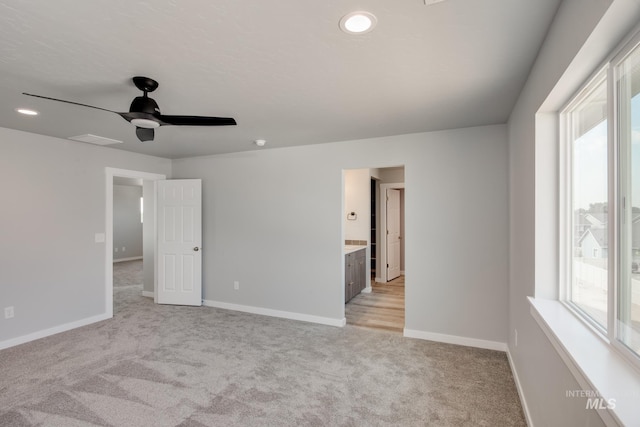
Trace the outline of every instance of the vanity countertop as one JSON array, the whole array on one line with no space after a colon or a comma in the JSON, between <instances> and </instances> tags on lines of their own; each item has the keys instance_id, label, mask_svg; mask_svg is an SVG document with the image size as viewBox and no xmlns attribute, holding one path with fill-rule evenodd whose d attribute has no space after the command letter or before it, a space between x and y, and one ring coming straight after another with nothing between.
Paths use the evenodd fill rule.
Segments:
<instances>
[{"instance_id":1,"label":"vanity countertop","mask_svg":"<svg viewBox=\"0 0 640 427\"><path fill-rule=\"evenodd\" d=\"M344 248L344 254L348 254L359 250L364 249L368 246L366 245L345 245Z\"/></svg>"}]
</instances>

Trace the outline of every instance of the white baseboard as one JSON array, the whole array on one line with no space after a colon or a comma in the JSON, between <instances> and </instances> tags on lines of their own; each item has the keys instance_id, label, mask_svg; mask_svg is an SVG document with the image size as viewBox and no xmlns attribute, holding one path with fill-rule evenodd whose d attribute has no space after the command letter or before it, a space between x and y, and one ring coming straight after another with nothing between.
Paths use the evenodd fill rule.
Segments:
<instances>
[{"instance_id":1,"label":"white baseboard","mask_svg":"<svg viewBox=\"0 0 640 427\"><path fill-rule=\"evenodd\" d=\"M383 279L379 277L375 277L374 281L377 283L386 283L382 281L384 280Z\"/></svg>"},{"instance_id":2,"label":"white baseboard","mask_svg":"<svg viewBox=\"0 0 640 427\"><path fill-rule=\"evenodd\" d=\"M135 256L137 257L133 257L123 258L113 259L113 263L117 263L120 262L137 260L141 260L144 258L141 256Z\"/></svg>"},{"instance_id":3,"label":"white baseboard","mask_svg":"<svg viewBox=\"0 0 640 427\"><path fill-rule=\"evenodd\" d=\"M372 287L370 286L365 287L361 292L364 293L371 293L372 291Z\"/></svg>"},{"instance_id":4,"label":"white baseboard","mask_svg":"<svg viewBox=\"0 0 640 427\"><path fill-rule=\"evenodd\" d=\"M102 313L101 315L95 316L64 324L54 327L32 333L0 342L0 350L12 347L32 341L84 326L111 318L112 317Z\"/></svg>"},{"instance_id":5,"label":"white baseboard","mask_svg":"<svg viewBox=\"0 0 640 427\"><path fill-rule=\"evenodd\" d=\"M142 291L142 296L150 298L154 298L154 292L146 291Z\"/></svg>"},{"instance_id":6,"label":"white baseboard","mask_svg":"<svg viewBox=\"0 0 640 427\"><path fill-rule=\"evenodd\" d=\"M471 338L451 335L408 329L405 328L403 334L406 337L446 343L486 349L506 352L508 348L506 343Z\"/></svg>"},{"instance_id":7,"label":"white baseboard","mask_svg":"<svg viewBox=\"0 0 640 427\"><path fill-rule=\"evenodd\" d=\"M528 426L532 427L533 425L530 413L519 378L516 368L509 350L507 349L506 353L507 353L508 360L520 400L523 410L526 422Z\"/></svg>"},{"instance_id":8,"label":"white baseboard","mask_svg":"<svg viewBox=\"0 0 640 427\"><path fill-rule=\"evenodd\" d=\"M299 313L276 310L252 306L241 305L223 302L208 300L203 300L203 305L205 306L231 310L244 312L261 315L288 319L320 324L332 326L343 327L346 325L346 318L340 319L329 318Z\"/></svg>"}]
</instances>

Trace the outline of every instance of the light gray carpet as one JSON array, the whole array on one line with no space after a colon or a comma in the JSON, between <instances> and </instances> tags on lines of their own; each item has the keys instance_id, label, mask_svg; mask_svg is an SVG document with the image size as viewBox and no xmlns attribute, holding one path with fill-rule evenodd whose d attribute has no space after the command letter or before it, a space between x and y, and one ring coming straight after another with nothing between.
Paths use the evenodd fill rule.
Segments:
<instances>
[{"instance_id":1,"label":"light gray carpet","mask_svg":"<svg viewBox=\"0 0 640 427\"><path fill-rule=\"evenodd\" d=\"M372 330L350 326L339 328L203 307L160 306L140 296L141 286L115 288L115 318L5 350L0 351L0 426L331 426L524 426L525 422L505 353L403 338L399 333Z\"/></svg>"},{"instance_id":2,"label":"light gray carpet","mask_svg":"<svg viewBox=\"0 0 640 427\"><path fill-rule=\"evenodd\" d=\"M113 287L119 287L137 285L143 285L143 260L132 260L130 261L126 261L118 262L113 264Z\"/></svg>"}]
</instances>

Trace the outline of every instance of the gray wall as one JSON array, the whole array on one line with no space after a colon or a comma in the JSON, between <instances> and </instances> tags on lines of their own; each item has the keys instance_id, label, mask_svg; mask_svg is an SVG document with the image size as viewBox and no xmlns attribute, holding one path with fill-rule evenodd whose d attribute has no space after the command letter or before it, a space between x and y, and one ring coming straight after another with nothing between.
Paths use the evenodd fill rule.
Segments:
<instances>
[{"instance_id":1,"label":"gray wall","mask_svg":"<svg viewBox=\"0 0 640 427\"><path fill-rule=\"evenodd\" d=\"M338 319L345 318L342 301L343 169L406 165L406 187L414 189L406 201L407 253L407 329L502 342L506 342L507 235L506 126L490 126L476 128L282 149L277 149L173 161L177 178L203 178L204 220L204 298L213 300ZM1 306L15 306L16 317L10 320L0 319L0 343L104 315L105 244L94 242L94 235L105 231L105 166L171 175L172 161L0 128L2 193L14 200L12 209L1 209L0 220L4 225L0 242ZM469 206L476 208L477 225L468 221ZM233 291L233 280L240 281L240 291ZM491 252L485 249L487 242L491 242Z\"/></svg>"},{"instance_id":2,"label":"gray wall","mask_svg":"<svg viewBox=\"0 0 640 427\"><path fill-rule=\"evenodd\" d=\"M343 218L344 222L344 236L345 240L370 240L371 220L371 196L370 198L371 179L370 172L368 168L363 169L349 170L344 170L344 205L345 205ZM356 219L348 219L348 214L352 212L356 213Z\"/></svg>"},{"instance_id":3,"label":"gray wall","mask_svg":"<svg viewBox=\"0 0 640 427\"><path fill-rule=\"evenodd\" d=\"M125 258L139 257L143 257L143 224L140 220L140 199L143 195L141 186L113 185L113 244L114 250L113 257L114 261ZM147 211L148 215L151 211Z\"/></svg>"},{"instance_id":4,"label":"gray wall","mask_svg":"<svg viewBox=\"0 0 640 427\"><path fill-rule=\"evenodd\" d=\"M507 126L492 126L300 147L266 150L173 161L173 178L201 178L203 182L203 285L203 299L339 319L344 317L343 290L343 169L387 167L405 164L406 204L406 328L416 330L505 343L507 339L507 246L508 242L507 177ZM233 291L234 280L240 281L240 291Z\"/></svg>"},{"instance_id":5,"label":"gray wall","mask_svg":"<svg viewBox=\"0 0 640 427\"><path fill-rule=\"evenodd\" d=\"M171 164L169 160L71 141L0 128L0 193L6 197L0 213L0 307L15 306L15 318L6 320L0 317L0 342L105 314L105 243L95 243L95 233L105 233L106 178L105 167L136 170L170 175Z\"/></svg>"},{"instance_id":6,"label":"gray wall","mask_svg":"<svg viewBox=\"0 0 640 427\"><path fill-rule=\"evenodd\" d=\"M530 314L527 296L557 298L558 269L558 157L556 112L603 59L608 52L639 18L640 3L632 0L565 0L561 5L530 75L509 120L510 246L509 305L509 350L534 425L602 425L602 421L594 410L585 410L585 399L565 398L566 390L582 389ZM518 346L515 342L515 330L518 330Z\"/></svg>"},{"instance_id":7,"label":"gray wall","mask_svg":"<svg viewBox=\"0 0 640 427\"><path fill-rule=\"evenodd\" d=\"M380 183L404 183L404 167L394 167L392 168L388 168L380 169L379 172Z\"/></svg>"}]
</instances>

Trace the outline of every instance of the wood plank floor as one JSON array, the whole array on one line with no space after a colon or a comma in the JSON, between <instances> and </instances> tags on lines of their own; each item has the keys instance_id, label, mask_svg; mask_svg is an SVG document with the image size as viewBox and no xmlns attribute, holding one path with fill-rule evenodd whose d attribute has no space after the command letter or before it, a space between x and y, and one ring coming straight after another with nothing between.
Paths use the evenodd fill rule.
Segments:
<instances>
[{"instance_id":1,"label":"wood plank floor","mask_svg":"<svg viewBox=\"0 0 640 427\"><path fill-rule=\"evenodd\" d=\"M345 314L348 324L357 326L402 332L404 328L404 309L405 305L404 290L404 275L387 283L376 283L372 281L372 293L361 293L355 297L345 305Z\"/></svg>"}]
</instances>

